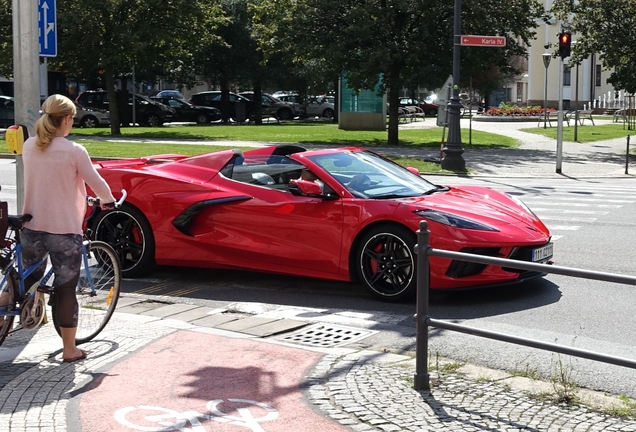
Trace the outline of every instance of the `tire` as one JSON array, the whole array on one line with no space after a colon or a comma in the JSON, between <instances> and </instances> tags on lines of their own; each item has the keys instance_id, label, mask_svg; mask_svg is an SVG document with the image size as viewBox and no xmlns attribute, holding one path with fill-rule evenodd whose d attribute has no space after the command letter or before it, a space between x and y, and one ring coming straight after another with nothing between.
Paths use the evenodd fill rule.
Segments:
<instances>
[{"instance_id":1,"label":"tire","mask_svg":"<svg viewBox=\"0 0 636 432\"><path fill-rule=\"evenodd\" d=\"M98 241L89 242L85 257L82 262L78 284L76 290L76 295L78 303L78 321L76 337L76 344L86 343L96 337L105 327L114 313L120 295L121 281L121 270L118 257L114 250L109 244ZM56 313L52 314L54 326L61 337L61 331L56 319ZM51 294L51 304L54 305L56 294Z\"/></svg>"},{"instance_id":2,"label":"tire","mask_svg":"<svg viewBox=\"0 0 636 432\"><path fill-rule=\"evenodd\" d=\"M206 114L198 114L195 119L197 124L202 125L202 124L206 124L210 122L210 120Z\"/></svg>"},{"instance_id":3,"label":"tire","mask_svg":"<svg viewBox=\"0 0 636 432\"><path fill-rule=\"evenodd\" d=\"M360 282L377 298L389 302L396 302L413 299L416 291L416 260L414 250L416 242L416 235L405 227L394 225L382 225L372 229L363 236L356 251L355 263Z\"/></svg>"},{"instance_id":4,"label":"tire","mask_svg":"<svg viewBox=\"0 0 636 432\"><path fill-rule=\"evenodd\" d=\"M83 128L94 128L98 126L98 122L96 118L92 116L88 115L87 115L82 118L80 125Z\"/></svg>"},{"instance_id":5,"label":"tire","mask_svg":"<svg viewBox=\"0 0 636 432\"><path fill-rule=\"evenodd\" d=\"M278 110L277 115L278 120L292 120L294 117L292 111L288 109L282 109Z\"/></svg>"},{"instance_id":6,"label":"tire","mask_svg":"<svg viewBox=\"0 0 636 432\"><path fill-rule=\"evenodd\" d=\"M428 114L430 116L436 116L438 113L436 109L431 109Z\"/></svg>"},{"instance_id":7,"label":"tire","mask_svg":"<svg viewBox=\"0 0 636 432\"><path fill-rule=\"evenodd\" d=\"M156 114L151 113L147 115L146 120L146 124L149 126L153 127L157 126L161 126L163 123L160 117Z\"/></svg>"},{"instance_id":8,"label":"tire","mask_svg":"<svg viewBox=\"0 0 636 432\"><path fill-rule=\"evenodd\" d=\"M144 215L131 205L124 203L120 209L100 213L93 224L94 239L108 243L115 249L120 261L123 277L136 277L149 273L154 266L155 241L151 226Z\"/></svg>"},{"instance_id":9,"label":"tire","mask_svg":"<svg viewBox=\"0 0 636 432\"><path fill-rule=\"evenodd\" d=\"M7 307L7 312L11 312L16 310L18 306L18 284L16 272L11 269L6 275L2 275L3 279L0 288L0 307ZM0 346L7 336L13 329L14 316L0 316L1 323L0 326Z\"/></svg>"},{"instance_id":10,"label":"tire","mask_svg":"<svg viewBox=\"0 0 636 432\"><path fill-rule=\"evenodd\" d=\"M333 118L334 116L334 110L330 108L327 108L323 111L322 116L322 117L329 118Z\"/></svg>"}]
</instances>

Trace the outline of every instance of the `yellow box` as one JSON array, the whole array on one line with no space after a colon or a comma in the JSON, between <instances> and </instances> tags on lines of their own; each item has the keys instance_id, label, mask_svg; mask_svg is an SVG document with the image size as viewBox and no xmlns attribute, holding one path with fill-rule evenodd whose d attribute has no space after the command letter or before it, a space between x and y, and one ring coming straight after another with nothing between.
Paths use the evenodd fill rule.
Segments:
<instances>
[{"instance_id":1,"label":"yellow box","mask_svg":"<svg viewBox=\"0 0 636 432\"><path fill-rule=\"evenodd\" d=\"M10 152L14 154L21 155L23 146L25 140L29 138L28 131L26 126L18 125L13 125L6 129L5 138L7 147Z\"/></svg>"}]
</instances>

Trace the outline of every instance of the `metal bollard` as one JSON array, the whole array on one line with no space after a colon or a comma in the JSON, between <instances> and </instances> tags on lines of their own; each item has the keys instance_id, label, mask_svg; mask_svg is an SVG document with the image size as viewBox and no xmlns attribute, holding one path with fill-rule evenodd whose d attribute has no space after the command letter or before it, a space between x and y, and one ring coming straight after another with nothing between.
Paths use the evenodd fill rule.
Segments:
<instances>
[{"instance_id":1,"label":"metal bollard","mask_svg":"<svg viewBox=\"0 0 636 432\"><path fill-rule=\"evenodd\" d=\"M627 136L626 153L625 172L625 174L628 174L629 156L629 155L630 135Z\"/></svg>"},{"instance_id":2,"label":"metal bollard","mask_svg":"<svg viewBox=\"0 0 636 432\"><path fill-rule=\"evenodd\" d=\"M428 371L428 330L429 308L429 273L430 275L428 255L430 234L427 221L421 221L418 233L418 243L415 248L417 256L417 285L416 314L414 318L416 326L416 369L414 377L414 389L430 391L430 379Z\"/></svg>"}]
</instances>

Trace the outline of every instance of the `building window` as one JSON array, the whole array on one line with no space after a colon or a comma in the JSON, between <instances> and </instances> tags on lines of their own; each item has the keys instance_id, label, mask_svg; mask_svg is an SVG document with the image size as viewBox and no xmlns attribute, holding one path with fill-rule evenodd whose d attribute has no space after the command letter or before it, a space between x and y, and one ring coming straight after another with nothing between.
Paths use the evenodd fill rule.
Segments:
<instances>
[{"instance_id":1,"label":"building window","mask_svg":"<svg viewBox=\"0 0 636 432\"><path fill-rule=\"evenodd\" d=\"M571 68L566 66L564 67L563 78L563 85L566 86L570 86L571 84Z\"/></svg>"},{"instance_id":2,"label":"building window","mask_svg":"<svg viewBox=\"0 0 636 432\"><path fill-rule=\"evenodd\" d=\"M598 87L602 86L601 85L601 77L602 65L596 65L595 84Z\"/></svg>"},{"instance_id":3,"label":"building window","mask_svg":"<svg viewBox=\"0 0 636 432\"><path fill-rule=\"evenodd\" d=\"M523 89L524 83L520 82L517 82L516 85L517 102L522 102L523 100Z\"/></svg>"}]
</instances>

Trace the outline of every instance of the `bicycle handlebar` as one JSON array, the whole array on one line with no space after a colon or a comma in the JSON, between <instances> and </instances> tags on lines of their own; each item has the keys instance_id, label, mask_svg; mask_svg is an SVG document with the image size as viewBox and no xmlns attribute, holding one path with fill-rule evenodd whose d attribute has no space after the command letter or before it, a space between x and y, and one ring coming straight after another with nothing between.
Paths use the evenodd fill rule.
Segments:
<instances>
[{"instance_id":1,"label":"bicycle handlebar","mask_svg":"<svg viewBox=\"0 0 636 432\"><path fill-rule=\"evenodd\" d=\"M114 208L119 208L125 200L127 196L127 191L124 189L121 190L122 195L120 199L115 201L114 204ZM96 197L87 196L87 202L89 206L100 205L100 198Z\"/></svg>"}]
</instances>

